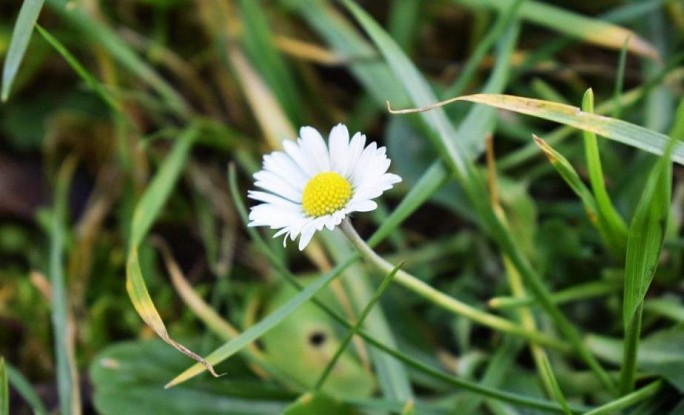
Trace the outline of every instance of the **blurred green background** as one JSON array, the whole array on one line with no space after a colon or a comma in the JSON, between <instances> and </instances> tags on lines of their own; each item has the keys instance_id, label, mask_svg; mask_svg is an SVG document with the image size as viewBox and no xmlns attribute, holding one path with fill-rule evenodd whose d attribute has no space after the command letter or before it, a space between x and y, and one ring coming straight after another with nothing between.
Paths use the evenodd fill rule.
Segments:
<instances>
[{"instance_id":1,"label":"blurred green background","mask_svg":"<svg viewBox=\"0 0 684 415\"><path fill-rule=\"evenodd\" d=\"M325 134L339 121L388 147L393 170L405 180L382 199L379 210L352 220L362 237L370 236L400 203L411 203L410 213L376 249L393 265L405 260L403 267L442 292L517 323L531 317L536 331L564 338L551 317L530 297L514 298L506 275L512 273L462 183L440 165L445 156L430 138L438 133L416 115L390 115L385 102L399 109L422 105L420 78L438 100L474 93L508 94L579 106L587 88L593 88L596 112L681 140L684 136L684 110L677 108L684 92L684 2L676 0L527 1L413 0L356 1L367 17L380 24L375 33L346 4L320 0L51 0L0 3L0 61L5 69L0 110L0 348L10 388L0 399L9 400L9 413L200 414L341 413L496 414L561 413L566 400L575 414L620 398L592 375L576 351L551 347L546 350L554 375L544 374L532 343L456 316L396 285L390 287L367 320L366 331L427 367L504 392L530 397L554 407L546 409L467 392L426 371L395 360L356 336L319 393L307 397L348 329L309 301L254 343L217 367L218 380L206 375L165 391L164 385L194 362L163 342L139 317L125 288L133 251L147 288L171 336L203 356L278 309L298 292L285 281L278 260L306 284L344 260L352 248L336 233L326 232L304 254L265 235L274 259L246 232L230 190L244 198L262 156L297 135L298 127L311 124ZM497 198L517 247L541 277L565 317L581 331L584 344L616 380L622 367L623 293L627 228L638 209L659 158L644 151L649 138L635 137L632 147L599 138L602 178L624 229L614 244L600 232L587 207L530 138L539 135L574 166L573 174L589 184L592 171L580 131L553 122L480 105L457 103L442 108L456 136L449 136ZM684 414L684 314L682 272L684 181L677 163L670 176L669 220L650 268L657 273L643 305L641 354L636 357L638 387L660 378L664 382L638 395L630 414ZM353 323L384 275L357 262L316 297ZM135 244L134 212L150 212L152 229L142 229L140 245ZM227 165L236 165L239 189L230 189ZM154 180L169 180L168 190L152 193ZM9 48L22 37L28 40L25 54ZM497 173L484 157L489 138ZM555 379L564 396L554 396L548 380ZM181 283L170 278L176 262L182 272ZM32 13L41 27L33 31Z\"/></svg>"}]
</instances>

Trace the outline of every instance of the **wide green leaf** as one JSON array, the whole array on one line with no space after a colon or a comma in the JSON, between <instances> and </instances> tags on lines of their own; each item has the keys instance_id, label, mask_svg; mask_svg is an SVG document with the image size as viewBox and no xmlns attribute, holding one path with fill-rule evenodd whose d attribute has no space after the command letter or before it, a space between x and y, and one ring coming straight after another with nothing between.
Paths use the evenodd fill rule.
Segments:
<instances>
[{"instance_id":1,"label":"wide green leaf","mask_svg":"<svg viewBox=\"0 0 684 415\"><path fill-rule=\"evenodd\" d=\"M681 393L684 393L684 355L682 351L684 347L684 330L680 327L656 332L641 340L637 356L637 367L647 373L656 374L663 377ZM592 335L587 337L587 342L592 351L606 361L616 364L621 364L623 342L619 339Z\"/></svg>"},{"instance_id":2,"label":"wide green leaf","mask_svg":"<svg viewBox=\"0 0 684 415\"><path fill-rule=\"evenodd\" d=\"M107 348L94 358L90 367L90 375L94 388L94 403L98 413L105 415L143 415L160 413L172 415L209 415L218 414L263 415L279 413L284 409L291 396L277 388L261 382L253 376L245 366L237 361L230 365L221 367L229 376L218 379L207 379L194 382L169 390L163 389L164 381L186 365L186 359L159 340L139 342L130 342L115 344ZM192 347L198 347L198 342L189 342Z\"/></svg>"}]
</instances>

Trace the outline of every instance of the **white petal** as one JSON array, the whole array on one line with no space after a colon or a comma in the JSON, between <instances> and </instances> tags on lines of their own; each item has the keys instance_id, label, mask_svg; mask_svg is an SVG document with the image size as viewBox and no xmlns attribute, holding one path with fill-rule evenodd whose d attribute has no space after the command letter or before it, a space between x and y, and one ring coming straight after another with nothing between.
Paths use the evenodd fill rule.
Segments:
<instances>
[{"instance_id":1,"label":"white petal","mask_svg":"<svg viewBox=\"0 0 684 415\"><path fill-rule=\"evenodd\" d=\"M303 169L289 156L283 152L274 152L269 155L264 156L264 161L263 166L264 170L270 171L282 177L296 189L301 191L308 180L308 177Z\"/></svg>"},{"instance_id":2,"label":"white petal","mask_svg":"<svg viewBox=\"0 0 684 415\"><path fill-rule=\"evenodd\" d=\"M256 179L255 186L256 186L297 203L301 201L302 191L296 189L284 179L271 171L262 170L254 174L254 178Z\"/></svg>"},{"instance_id":3,"label":"white petal","mask_svg":"<svg viewBox=\"0 0 684 415\"><path fill-rule=\"evenodd\" d=\"M384 192L392 188L394 184L400 182L401 178L397 175L386 173L381 176L376 178L373 180L363 181L362 184L355 189L351 201L354 201L366 199L372 199L380 196Z\"/></svg>"},{"instance_id":4,"label":"white petal","mask_svg":"<svg viewBox=\"0 0 684 415\"><path fill-rule=\"evenodd\" d=\"M345 177L346 172L346 167L348 163L349 141L349 133L346 126L342 124L337 124L331 131L329 137L329 148L330 166L331 170L339 173Z\"/></svg>"},{"instance_id":5,"label":"white petal","mask_svg":"<svg viewBox=\"0 0 684 415\"><path fill-rule=\"evenodd\" d=\"M312 238L316 230L315 226L313 226L313 222L307 225L304 229L302 229L301 235L299 241L298 247L301 252L307 245L308 245Z\"/></svg>"},{"instance_id":6,"label":"white petal","mask_svg":"<svg viewBox=\"0 0 684 415\"><path fill-rule=\"evenodd\" d=\"M276 205L277 207L285 209L292 212L302 212L301 205L293 202L289 200L273 194L265 192L253 190L249 190L248 193L248 197L252 199L271 204Z\"/></svg>"},{"instance_id":7,"label":"white petal","mask_svg":"<svg viewBox=\"0 0 684 415\"><path fill-rule=\"evenodd\" d=\"M363 200L355 202L349 204L348 208L350 212L368 212L377 209L377 203L371 200Z\"/></svg>"},{"instance_id":8,"label":"white petal","mask_svg":"<svg viewBox=\"0 0 684 415\"><path fill-rule=\"evenodd\" d=\"M341 223L341 222L345 215L345 211L337 211L332 214L325 217L325 222L324 224L327 229L332 230Z\"/></svg>"},{"instance_id":9,"label":"white petal","mask_svg":"<svg viewBox=\"0 0 684 415\"><path fill-rule=\"evenodd\" d=\"M291 227L305 220L303 215L295 212L288 212L277 206L266 203L253 207L249 214L250 226L267 226L273 229L279 229L285 227Z\"/></svg>"},{"instance_id":10,"label":"white petal","mask_svg":"<svg viewBox=\"0 0 684 415\"><path fill-rule=\"evenodd\" d=\"M356 163L364 148L366 139L366 136L358 132L357 131L352 138L350 143L347 157L347 162L343 176L350 178L356 164Z\"/></svg>"},{"instance_id":11,"label":"white petal","mask_svg":"<svg viewBox=\"0 0 684 415\"><path fill-rule=\"evenodd\" d=\"M371 142L362 152L354 166L353 170L350 177L353 186L357 186L361 184L365 176L365 172L370 164L375 158L373 157L375 152L377 148L377 144L375 142Z\"/></svg>"},{"instance_id":12,"label":"white petal","mask_svg":"<svg viewBox=\"0 0 684 415\"><path fill-rule=\"evenodd\" d=\"M309 159L311 163L317 166L317 173L321 172L330 171L330 166L328 149L322 136L317 130L311 127L305 126L300 129L300 146L303 152Z\"/></svg>"},{"instance_id":13,"label":"white petal","mask_svg":"<svg viewBox=\"0 0 684 415\"><path fill-rule=\"evenodd\" d=\"M307 155L303 151L300 147L300 143L289 140L283 141L283 146L287 154L305 173L307 177L311 177L318 173L317 167L314 161L309 159Z\"/></svg>"}]
</instances>

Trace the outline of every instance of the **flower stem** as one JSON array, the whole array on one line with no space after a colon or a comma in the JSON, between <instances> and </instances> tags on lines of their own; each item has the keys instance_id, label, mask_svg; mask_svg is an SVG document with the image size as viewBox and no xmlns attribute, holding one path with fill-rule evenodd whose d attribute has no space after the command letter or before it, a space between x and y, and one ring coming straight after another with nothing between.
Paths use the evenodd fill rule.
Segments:
<instances>
[{"instance_id":1,"label":"flower stem","mask_svg":"<svg viewBox=\"0 0 684 415\"><path fill-rule=\"evenodd\" d=\"M490 328L525 338L538 344L554 347L563 350L569 350L568 345L558 339L548 336L537 331L531 331L498 316L480 310L443 293L403 270L399 269L393 280L436 305L455 314L460 315ZM395 268L371 249L356 232L348 219L344 219L339 227L350 241L358 250L362 256L372 263L384 273L389 273Z\"/></svg>"}]
</instances>

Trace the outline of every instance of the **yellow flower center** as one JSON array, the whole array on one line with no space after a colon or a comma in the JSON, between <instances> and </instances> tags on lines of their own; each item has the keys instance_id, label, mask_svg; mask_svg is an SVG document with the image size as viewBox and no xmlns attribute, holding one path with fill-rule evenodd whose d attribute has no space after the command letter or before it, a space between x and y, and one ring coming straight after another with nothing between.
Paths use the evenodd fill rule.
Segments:
<instances>
[{"instance_id":1,"label":"yellow flower center","mask_svg":"<svg viewBox=\"0 0 684 415\"><path fill-rule=\"evenodd\" d=\"M350 183L343 177L339 174L334 172L324 172L318 174L309 180L304 189L302 197L302 206L306 214L313 217L318 217L333 213L343 207L349 200L352 194L352 188Z\"/></svg>"}]
</instances>

